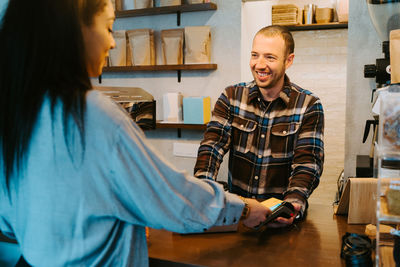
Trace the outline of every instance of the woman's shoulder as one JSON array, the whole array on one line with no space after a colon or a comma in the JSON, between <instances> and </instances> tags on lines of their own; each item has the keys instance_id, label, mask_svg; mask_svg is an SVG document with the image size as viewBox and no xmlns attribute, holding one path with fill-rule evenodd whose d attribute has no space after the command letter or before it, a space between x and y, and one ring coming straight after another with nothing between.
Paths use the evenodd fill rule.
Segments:
<instances>
[{"instance_id":1,"label":"woman's shoulder","mask_svg":"<svg viewBox=\"0 0 400 267\"><path fill-rule=\"evenodd\" d=\"M122 106L104 94L100 91L94 90L90 90L87 95L86 102L86 125L93 131L95 131L99 134L116 134L115 129L118 132L134 132L137 134L141 131L138 126L134 123L132 119L126 110L124 110Z\"/></svg>"},{"instance_id":2,"label":"woman's shoulder","mask_svg":"<svg viewBox=\"0 0 400 267\"><path fill-rule=\"evenodd\" d=\"M123 122L126 118L127 114L120 105L101 92L96 90L91 90L87 93L86 102L86 106L87 118L101 121L104 123L111 124L109 123L119 124Z\"/></svg>"}]
</instances>

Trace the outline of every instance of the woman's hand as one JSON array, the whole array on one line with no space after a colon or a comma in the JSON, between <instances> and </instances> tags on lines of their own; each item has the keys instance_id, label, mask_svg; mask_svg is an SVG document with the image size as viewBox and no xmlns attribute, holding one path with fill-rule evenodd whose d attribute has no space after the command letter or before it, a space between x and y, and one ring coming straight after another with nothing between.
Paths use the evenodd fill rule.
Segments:
<instances>
[{"instance_id":1,"label":"woman's hand","mask_svg":"<svg viewBox=\"0 0 400 267\"><path fill-rule=\"evenodd\" d=\"M264 221L265 221L267 216L271 213L271 210L256 200L255 199L247 198L242 198L248 205L250 209L250 211L248 217L242 220L242 222L246 227L253 228L259 225Z\"/></svg>"}]
</instances>

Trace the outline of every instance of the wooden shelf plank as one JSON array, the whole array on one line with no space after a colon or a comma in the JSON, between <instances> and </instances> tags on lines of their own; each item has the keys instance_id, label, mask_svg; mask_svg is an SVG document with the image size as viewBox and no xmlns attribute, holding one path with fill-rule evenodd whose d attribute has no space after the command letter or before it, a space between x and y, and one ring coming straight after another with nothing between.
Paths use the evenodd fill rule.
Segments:
<instances>
[{"instance_id":1,"label":"wooden shelf plank","mask_svg":"<svg viewBox=\"0 0 400 267\"><path fill-rule=\"evenodd\" d=\"M202 130L206 130L206 124L193 124L175 123L162 123L159 121L157 121L156 124L156 129L183 129Z\"/></svg>"},{"instance_id":2,"label":"wooden shelf plank","mask_svg":"<svg viewBox=\"0 0 400 267\"><path fill-rule=\"evenodd\" d=\"M320 30L335 29L339 29L348 28L348 23L334 22L330 23L324 24L314 24L294 25L287 25L286 27L291 31L296 31L315 30Z\"/></svg>"},{"instance_id":3,"label":"wooden shelf plank","mask_svg":"<svg viewBox=\"0 0 400 267\"><path fill-rule=\"evenodd\" d=\"M103 68L103 72L120 72L141 71L167 71L188 70L213 70L217 69L217 64L185 64L181 65L162 65L140 66L129 66L105 67Z\"/></svg>"},{"instance_id":4,"label":"wooden shelf plank","mask_svg":"<svg viewBox=\"0 0 400 267\"><path fill-rule=\"evenodd\" d=\"M181 12L190 12L201 11L216 10L218 6L214 3L204 3L202 4L188 4L173 6L162 7L158 7L139 9L130 10L116 11L115 13L117 18L128 17L144 16L164 14L169 14Z\"/></svg>"}]
</instances>

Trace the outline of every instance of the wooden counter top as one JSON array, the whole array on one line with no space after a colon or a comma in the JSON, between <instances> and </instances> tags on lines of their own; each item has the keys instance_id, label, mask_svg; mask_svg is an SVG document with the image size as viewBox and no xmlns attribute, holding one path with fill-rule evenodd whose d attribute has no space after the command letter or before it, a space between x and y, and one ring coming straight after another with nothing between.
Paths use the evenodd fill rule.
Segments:
<instances>
[{"instance_id":1,"label":"wooden counter top","mask_svg":"<svg viewBox=\"0 0 400 267\"><path fill-rule=\"evenodd\" d=\"M309 208L306 220L286 229L271 229L261 233L214 233L183 235L161 230L150 229L149 247L150 266L209 266L222 267L227 266L231 267L236 266L310 266L314 267L345 266L345 262L340 257L341 241L342 237L346 232L359 233L364 233L365 225L347 225L347 217L334 215L332 206L318 205L311 204Z\"/></svg>"}]
</instances>

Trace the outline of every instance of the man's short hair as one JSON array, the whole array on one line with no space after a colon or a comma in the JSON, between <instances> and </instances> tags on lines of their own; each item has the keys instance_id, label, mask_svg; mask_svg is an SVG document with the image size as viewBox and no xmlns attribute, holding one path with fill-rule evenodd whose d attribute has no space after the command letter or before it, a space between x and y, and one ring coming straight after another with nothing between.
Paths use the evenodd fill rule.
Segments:
<instances>
[{"instance_id":1,"label":"man's short hair","mask_svg":"<svg viewBox=\"0 0 400 267\"><path fill-rule=\"evenodd\" d=\"M286 27L278 25L271 25L263 28L258 31L255 36L261 34L264 36L268 37L281 36L283 39L285 43L286 51L286 55L288 55L292 53L294 53L294 40L292 35L288 29Z\"/></svg>"}]
</instances>

